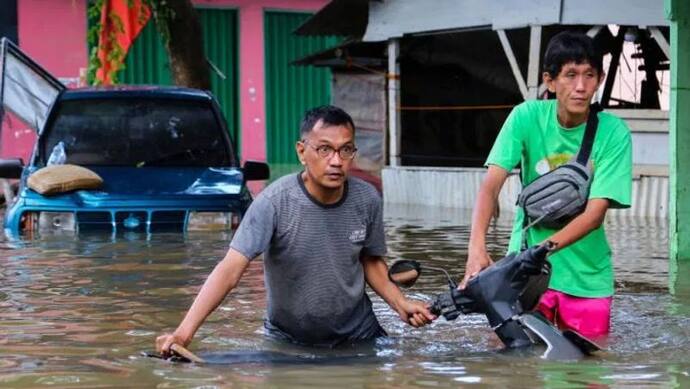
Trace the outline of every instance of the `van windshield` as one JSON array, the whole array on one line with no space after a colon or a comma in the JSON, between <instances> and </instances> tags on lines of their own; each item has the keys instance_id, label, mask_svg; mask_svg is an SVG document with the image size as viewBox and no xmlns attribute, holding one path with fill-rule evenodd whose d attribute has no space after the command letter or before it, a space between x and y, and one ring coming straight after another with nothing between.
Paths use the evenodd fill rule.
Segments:
<instances>
[{"instance_id":1,"label":"van windshield","mask_svg":"<svg viewBox=\"0 0 690 389\"><path fill-rule=\"evenodd\" d=\"M40 157L43 163L47 162L55 146L62 140L66 155L66 163L91 166L184 166L213 167L232 166L234 159L228 136L223 133L223 128L209 103L189 100L141 98L118 98L100 99L66 100L59 103L55 119L45 128Z\"/></svg>"}]
</instances>

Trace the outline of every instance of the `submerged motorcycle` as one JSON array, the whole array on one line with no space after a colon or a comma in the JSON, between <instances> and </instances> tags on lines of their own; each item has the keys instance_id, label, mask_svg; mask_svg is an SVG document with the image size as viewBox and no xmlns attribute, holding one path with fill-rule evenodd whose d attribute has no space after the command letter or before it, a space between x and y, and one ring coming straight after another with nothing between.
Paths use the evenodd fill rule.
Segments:
<instances>
[{"instance_id":1,"label":"submerged motorcycle","mask_svg":"<svg viewBox=\"0 0 690 389\"><path fill-rule=\"evenodd\" d=\"M542 357L549 359L578 359L601 350L599 345L572 330L561 331L549 322L539 313L529 311L536 302L538 295L531 295L530 285L536 278L550 273L550 264L545 258L552 248L551 243L547 242L507 256L488 267L469 280L465 288L459 291L457 285L445 270L421 265L414 260L399 260L390 267L388 275L390 280L402 287L412 287L424 270L442 271L447 276L449 290L436 296L431 306L431 312L437 316L441 315L449 321L455 320L461 314L479 313L486 315L491 327L507 348L518 348L541 344L546 345L546 350Z\"/></svg>"},{"instance_id":2,"label":"submerged motorcycle","mask_svg":"<svg viewBox=\"0 0 690 389\"><path fill-rule=\"evenodd\" d=\"M508 349L522 348L542 344L547 347L542 357L547 359L564 360L579 359L601 350L600 346L574 331L569 330L561 331L555 327L539 313L530 311L536 303L543 288L534 287L535 281L550 272L550 266L546 257L552 246L548 243L529 248L519 253L510 254L471 278L464 289L458 290L457 285L445 270L427 266L421 266L418 262L410 260L401 260L394 263L389 269L388 276L391 281L402 287L412 287L424 270L442 271L448 279L448 290L436 296L431 306L431 312L437 316L441 315L450 321L457 319L460 315L478 313L486 316L491 327ZM173 345L173 354L166 359L178 362L215 363L228 364L257 363L288 364L341 363L349 358L305 358L301 356L269 351L239 351L222 354L209 359L202 359L179 345ZM164 358L157 353L146 352L147 357ZM355 356L356 360L361 361L361 356Z\"/></svg>"}]
</instances>

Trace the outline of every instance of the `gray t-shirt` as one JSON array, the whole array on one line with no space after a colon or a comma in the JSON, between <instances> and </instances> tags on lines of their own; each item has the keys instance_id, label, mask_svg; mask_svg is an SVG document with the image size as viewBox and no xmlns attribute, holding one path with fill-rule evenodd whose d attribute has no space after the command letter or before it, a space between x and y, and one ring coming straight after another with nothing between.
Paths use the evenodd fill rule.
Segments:
<instances>
[{"instance_id":1,"label":"gray t-shirt","mask_svg":"<svg viewBox=\"0 0 690 389\"><path fill-rule=\"evenodd\" d=\"M320 203L307 192L300 174L291 174L276 181L263 190L248 209L230 245L234 249L251 259L263 253L268 302L266 327L271 334L299 343L331 346L342 342L368 339L385 334L373 313L370 300L365 292L365 277L360 259L361 255L382 256L387 252L382 217L382 200L377 191L370 185L356 178L348 178L341 201L328 205Z\"/></svg>"}]
</instances>

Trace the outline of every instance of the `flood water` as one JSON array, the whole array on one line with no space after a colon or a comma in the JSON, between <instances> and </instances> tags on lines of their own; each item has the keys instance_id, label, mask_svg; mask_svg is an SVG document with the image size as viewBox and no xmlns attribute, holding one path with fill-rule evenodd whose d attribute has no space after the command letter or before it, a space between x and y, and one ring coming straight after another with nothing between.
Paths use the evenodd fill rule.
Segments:
<instances>
[{"instance_id":1,"label":"flood water","mask_svg":"<svg viewBox=\"0 0 690 389\"><path fill-rule=\"evenodd\" d=\"M218 387L320 387L379 388L420 387L539 387L558 388L581 387L690 387L690 298L673 296L668 291L668 232L665 222L633 219L606 223L613 248L617 282L610 344L606 353L578 361L561 362L542 360L538 349L506 354L482 315L467 315L451 323L441 319L420 330L403 324L381 299L372 294L375 311L390 337L374 344L334 350L302 348L269 341L262 336L261 325L265 303L261 260L253 262L238 287L200 329L189 349L210 360L233 363L200 365L172 363L142 356L142 352L152 351L156 334L174 329L209 272L226 251L230 236L220 233L102 236L50 236L32 240L0 241L0 387L34 388L109 387L213 388ZM446 268L454 277L461 278L466 254L470 215L464 211L432 208L387 206L386 217L390 262L402 258L416 259L426 265ZM406 294L426 301L446 288L442 275L427 274ZM497 259L507 246L511 219L499 220L490 233L491 251Z\"/></svg>"}]
</instances>

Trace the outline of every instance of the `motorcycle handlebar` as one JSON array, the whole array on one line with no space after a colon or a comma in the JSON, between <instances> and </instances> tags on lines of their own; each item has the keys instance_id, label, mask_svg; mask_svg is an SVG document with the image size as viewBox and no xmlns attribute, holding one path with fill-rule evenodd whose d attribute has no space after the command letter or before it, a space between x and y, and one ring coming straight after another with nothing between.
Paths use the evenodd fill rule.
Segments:
<instances>
[{"instance_id":1,"label":"motorcycle handlebar","mask_svg":"<svg viewBox=\"0 0 690 389\"><path fill-rule=\"evenodd\" d=\"M431 306L430 309L433 314L438 316L442 315L448 320L455 320L460 314L479 313L485 313L486 307L482 308L470 295L467 290L459 290L451 284L450 290L444 293L439 294ZM518 264L520 268L519 272L526 276L537 274L542 271L543 264L546 260L548 253L554 249L556 245L547 240L544 244L530 248L532 251L528 257L523 257L522 261ZM480 277L482 272L476 277ZM467 287L471 287L470 283Z\"/></svg>"}]
</instances>

